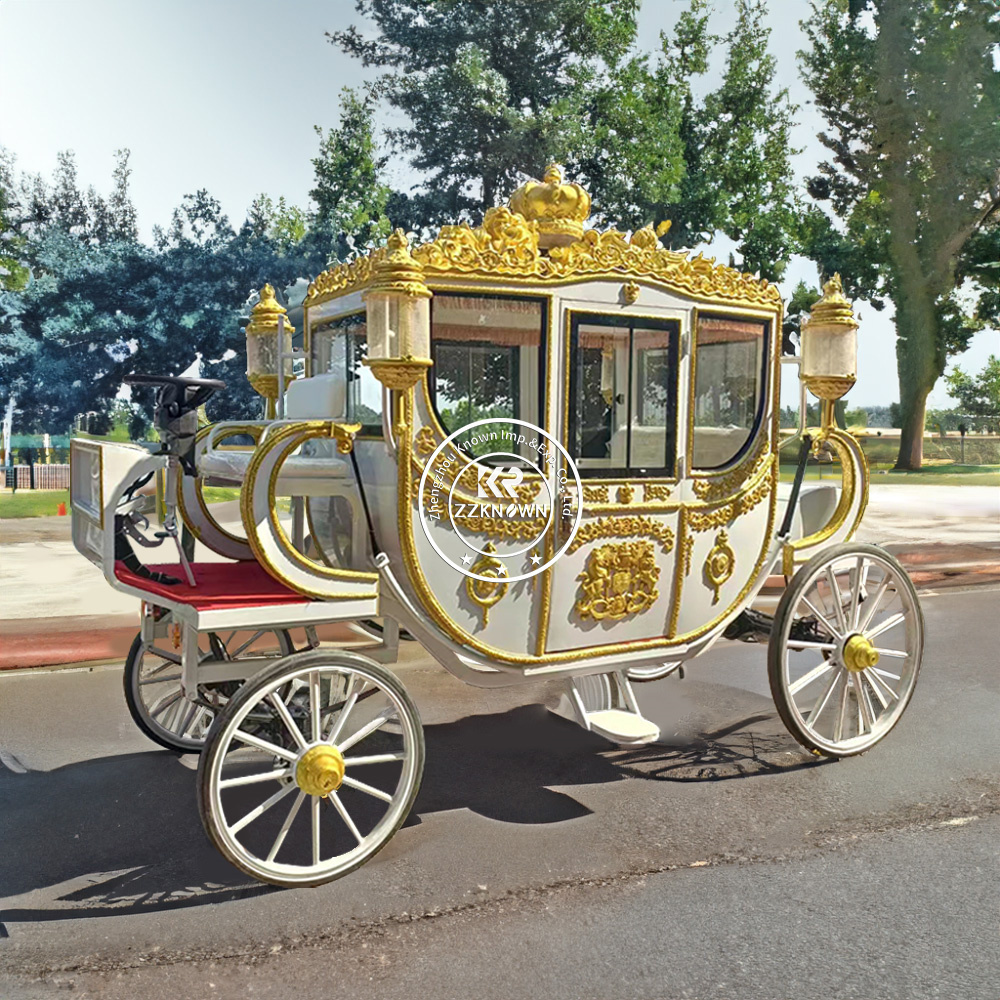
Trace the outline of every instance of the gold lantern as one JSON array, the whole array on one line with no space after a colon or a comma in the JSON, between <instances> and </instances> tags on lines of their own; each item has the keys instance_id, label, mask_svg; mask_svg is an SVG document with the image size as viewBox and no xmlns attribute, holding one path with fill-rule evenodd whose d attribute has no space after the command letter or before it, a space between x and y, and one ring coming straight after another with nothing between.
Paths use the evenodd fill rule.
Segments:
<instances>
[{"instance_id":1,"label":"gold lantern","mask_svg":"<svg viewBox=\"0 0 1000 1000\"><path fill-rule=\"evenodd\" d=\"M367 316L367 358L364 362L387 388L400 390L412 387L432 364L430 356L430 299L432 294L424 282L423 268L410 254L408 241L402 229L397 229L390 235L385 249L373 266L373 282L364 294Z\"/></svg>"},{"instance_id":2,"label":"gold lantern","mask_svg":"<svg viewBox=\"0 0 1000 1000\"><path fill-rule=\"evenodd\" d=\"M274 419L277 399L293 379L291 371L293 327L287 318L287 312L276 299L273 286L266 283L260 292L260 301L252 308L250 321L245 329L247 350L247 377L252 386L266 401L266 419ZM283 380L279 389L279 351L278 347L279 317L283 317L284 334L281 352L283 372Z\"/></svg>"},{"instance_id":3,"label":"gold lantern","mask_svg":"<svg viewBox=\"0 0 1000 1000\"><path fill-rule=\"evenodd\" d=\"M819 399L831 402L843 397L855 384L857 373L857 323L850 303L844 295L839 272L823 285L823 295L812 307L809 318L802 328L801 341L801 377L808 389Z\"/></svg>"}]
</instances>

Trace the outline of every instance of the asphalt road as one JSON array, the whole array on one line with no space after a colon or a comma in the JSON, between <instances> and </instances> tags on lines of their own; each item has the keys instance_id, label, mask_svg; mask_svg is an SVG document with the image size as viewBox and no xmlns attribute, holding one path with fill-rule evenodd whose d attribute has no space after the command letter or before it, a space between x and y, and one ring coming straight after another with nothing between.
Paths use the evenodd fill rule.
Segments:
<instances>
[{"instance_id":1,"label":"asphalt road","mask_svg":"<svg viewBox=\"0 0 1000 1000\"><path fill-rule=\"evenodd\" d=\"M927 643L921 679L907 715L882 745L858 759L824 763L802 752L781 727L768 695L763 646L721 644L679 678L639 689L647 714L663 728L663 743L636 750L620 750L545 712L543 685L487 693L462 686L410 648L401 675L419 703L427 733L428 765L412 819L376 859L344 880L313 890L281 891L253 884L215 855L199 827L191 761L154 748L134 729L122 702L119 669L0 676L0 976L0 996L39 998L60 995L121 997L380 996L809 998L944 997L997 1000L1000 971L997 943L1000 718L1000 591L980 589L925 596Z\"/></svg>"}]
</instances>

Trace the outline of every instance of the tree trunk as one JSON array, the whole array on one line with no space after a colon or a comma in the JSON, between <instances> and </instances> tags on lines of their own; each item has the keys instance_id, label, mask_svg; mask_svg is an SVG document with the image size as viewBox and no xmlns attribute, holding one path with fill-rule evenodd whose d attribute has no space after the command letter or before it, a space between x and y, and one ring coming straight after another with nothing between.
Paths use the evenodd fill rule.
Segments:
<instances>
[{"instance_id":1,"label":"tree trunk","mask_svg":"<svg viewBox=\"0 0 1000 1000\"><path fill-rule=\"evenodd\" d=\"M900 378L900 406L902 413L901 443L894 469L918 471L922 468L922 460L926 401L933 384L924 387Z\"/></svg>"},{"instance_id":2,"label":"tree trunk","mask_svg":"<svg viewBox=\"0 0 1000 1000\"><path fill-rule=\"evenodd\" d=\"M895 296L897 337L897 365L899 381L901 420L901 441L895 469L919 471L922 465L923 441L927 398L943 369L943 361L937 348L937 314L923 275L915 267L907 273L899 275L898 292Z\"/></svg>"}]
</instances>

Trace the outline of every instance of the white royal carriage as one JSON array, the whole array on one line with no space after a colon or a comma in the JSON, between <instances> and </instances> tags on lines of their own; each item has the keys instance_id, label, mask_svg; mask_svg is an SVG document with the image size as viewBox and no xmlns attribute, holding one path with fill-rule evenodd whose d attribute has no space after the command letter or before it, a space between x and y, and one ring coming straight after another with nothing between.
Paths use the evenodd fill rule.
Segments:
<instances>
[{"instance_id":1,"label":"white royal carriage","mask_svg":"<svg viewBox=\"0 0 1000 1000\"><path fill-rule=\"evenodd\" d=\"M72 445L73 540L115 587L142 600L141 627L125 667L126 698L139 727L167 748L199 752L199 802L206 833L228 859L257 878L281 885L315 885L343 875L372 857L403 823L417 795L425 756L421 722L411 699L392 670L402 626L443 667L474 686L500 686L542 676L565 684L564 707L586 728L624 746L656 741L659 729L640 713L632 684L666 676L725 636L768 635L770 684L780 717L805 748L836 757L862 753L894 727L912 695L922 653L922 618L912 583L890 554L850 541L866 507L868 470L857 441L833 425L833 404L855 381L857 323L835 277L803 329L798 376L823 401L821 427L800 433L796 481L778 486L782 302L774 285L707 260L663 249L651 227L630 234L585 229L591 199L553 167L484 217L481 227L450 226L414 249L399 230L378 250L322 273L309 287L303 318L304 377L293 378L292 324L267 287L247 326L248 378L268 401L268 419L198 427L197 407L222 384L174 377L134 376L129 381L157 385L161 451L79 440ZM821 445L839 458L842 485L801 486L807 459ZM159 474L167 481L161 530L150 533L143 485ZM317 625L343 622L369 643L360 650L317 640ZM226 520L204 490L226 483L240 487L239 514ZM759 594L776 577L786 585L772 616L760 610ZM181 538L185 527L209 556L195 560ZM169 557L144 563L138 556L162 542ZM307 649L294 651L289 631L305 627Z\"/></svg>"}]
</instances>

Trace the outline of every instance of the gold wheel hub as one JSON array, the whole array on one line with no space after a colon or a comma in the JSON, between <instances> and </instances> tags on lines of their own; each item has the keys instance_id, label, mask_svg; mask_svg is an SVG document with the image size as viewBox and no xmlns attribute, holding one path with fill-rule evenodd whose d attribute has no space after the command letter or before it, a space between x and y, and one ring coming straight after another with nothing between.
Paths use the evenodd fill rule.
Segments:
<instances>
[{"instance_id":1,"label":"gold wheel hub","mask_svg":"<svg viewBox=\"0 0 1000 1000\"><path fill-rule=\"evenodd\" d=\"M843 648L843 662L846 669L853 672L858 672L874 666L879 662L880 656L869 639L859 634L855 634L848 639Z\"/></svg>"},{"instance_id":2,"label":"gold wheel hub","mask_svg":"<svg viewBox=\"0 0 1000 1000\"><path fill-rule=\"evenodd\" d=\"M312 747L304 753L297 763L295 775L297 786L307 794L323 798L339 788L343 780L345 769L344 757L338 748L329 744L322 744Z\"/></svg>"}]
</instances>

